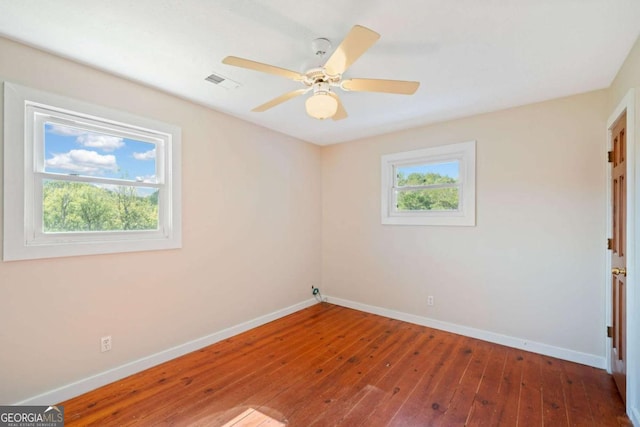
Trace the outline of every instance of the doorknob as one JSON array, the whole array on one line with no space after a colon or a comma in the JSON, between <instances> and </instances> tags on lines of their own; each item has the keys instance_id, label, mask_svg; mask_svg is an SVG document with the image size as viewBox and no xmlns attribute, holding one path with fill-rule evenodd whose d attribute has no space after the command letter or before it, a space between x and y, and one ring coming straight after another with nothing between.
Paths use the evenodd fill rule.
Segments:
<instances>
[{"instance_id":1,"label":"doorknob","mask_svg":"<svg viewBox=\"0 0 640 427\"><path fill-rule=\"evenodd\" d=\"M621 274L626 277L626 275L627 273L625 268L619 268L615 267L611 269L611 271L613 275L617 275Z\"/></svg>"}]
</instances>

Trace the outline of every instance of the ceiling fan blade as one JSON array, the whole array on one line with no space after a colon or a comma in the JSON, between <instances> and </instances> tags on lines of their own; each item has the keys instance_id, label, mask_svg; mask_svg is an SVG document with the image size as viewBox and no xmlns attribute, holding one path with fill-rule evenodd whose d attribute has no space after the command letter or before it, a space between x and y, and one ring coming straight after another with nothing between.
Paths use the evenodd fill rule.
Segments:
<instances>
[{"instance_id":1,"label":"ceiling fan blade","mask_svg":"<svg viewBox=\"0 0 640 427\"><path fill-rule=\"evenodd\" d=\"M366 51L380 38L379 34L363 26L355 25L337 48L325 64L325 71L330 75L338 75L342 74Z\"/></svg>"},{"instance_id":2,"label":"ceiling fan blade","mask_svg":"<svg viewBox=\"0 0 640 427\"><path fill-rule=\"evenodd\" d=\"M249 69L280 76L293 80L300 81L304 80L304 76L294 71L258 62L233 56L228 56L221 61L225 64Z\"/></svg>"},{"instance_id":3,"label":"ceiling fan blade","mask_svg":"<svg viewBox=\"0 0 640 427\"><path fill-rule=\"evenodd\" d=\"M419 82L411 81L388 80L376 79L362 79L356 78L354 79L344 80L341 85L343 89L350 91L379 92L410 95L415 93L420 84Z\"/></svg>"},{"instance_id":4,"label":"ceiling fan blade","mask_svg":"<svg viewBox=\"0 0 640 427\"><path fill-rule=\"evenodd\" d=\"M286 93L253 109L250 111L257 112L263 112L280 104L288 100L306 93L310 89L299 89L294 91Z\"/></svg>"}]
</instances>

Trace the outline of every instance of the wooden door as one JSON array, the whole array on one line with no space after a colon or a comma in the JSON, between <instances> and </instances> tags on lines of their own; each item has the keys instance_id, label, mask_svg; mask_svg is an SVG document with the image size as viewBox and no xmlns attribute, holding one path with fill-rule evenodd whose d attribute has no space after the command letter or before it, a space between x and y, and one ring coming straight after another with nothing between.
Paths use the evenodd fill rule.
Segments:
<instances>
[{"instance_id":1,"label":"wooden door","mask_svg":"<svg viewBox=\"0 0 640 427\"><path fill-rule=\"evenodd\" d=\"M612 130L612 142L613 148L612 159L612 226L613 224L611 261L612 273L612 333L611 366L614 379L622 397L626 402L626 262L625 258L626 246L626 159L626 114L623 114Z\"/></svg>"}]
</instances>

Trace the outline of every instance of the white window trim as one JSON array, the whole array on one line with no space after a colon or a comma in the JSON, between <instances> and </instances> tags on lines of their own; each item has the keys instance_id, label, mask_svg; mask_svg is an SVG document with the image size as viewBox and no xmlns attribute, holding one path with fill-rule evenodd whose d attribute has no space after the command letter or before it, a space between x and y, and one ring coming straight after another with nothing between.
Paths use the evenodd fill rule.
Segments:
<instances>
[{"instance_id":1,"label":"white window trim","mask_svg":"<svg viewBox=\"0 0 640 427\"><path fill-rule=\"evenodd\" d=\"M29 88L5 81L4 89L4 205L3 257L4 261L140 251L181 248L181 129L176 126ZM48 111L71 121L86 120L89 124L99 122L128 133L127 137L156 143L156 149L162 148L156 160L160 178L158 184L161 200L169 201L159 205L159 229L150 231L124 231L64 233L42 234L34 222L41 217L37 212L42 199L41 185L36 185L36 175L44 173L37 168L36 134L31 125L35 111L44 112ZM155 186L148 183L144 186Z\"/></svg>"},{"instance_id":2,"label":"white window trim","mask_svg":"<svg viewBox=\"0 0 640 427\"><path fill-rule=\"evenodd\" d=\"M476 140L461 143L383 155L381 159L381 223L391 225L431 225L454 226L475 226L475 162ZM458 161L460 165L459 187L460 201L459 209L455 211L429 211L401 212L397 211L394 202L394 190L396 171L396 167L419 164L444 163L449 161Z\"/></svg>"}]
</instances>

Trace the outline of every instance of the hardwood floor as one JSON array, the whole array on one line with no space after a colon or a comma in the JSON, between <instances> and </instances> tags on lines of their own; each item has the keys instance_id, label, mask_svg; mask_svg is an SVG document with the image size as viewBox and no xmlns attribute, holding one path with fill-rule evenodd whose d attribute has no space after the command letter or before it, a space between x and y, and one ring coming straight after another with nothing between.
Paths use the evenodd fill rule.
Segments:
<instances>
[{"instance_id":1,"label":"hardwood floor","mask_svg":"<svg viewBox=\"0 0 640 427\"><path fill-rule=\"evenodd\" d=\"M630 425L612 378L601 370L416 325L328 304L319 304L62 403L67 426L175 425L180 426L336 426L609 426Z\"/></svg>"}]
</instances>

